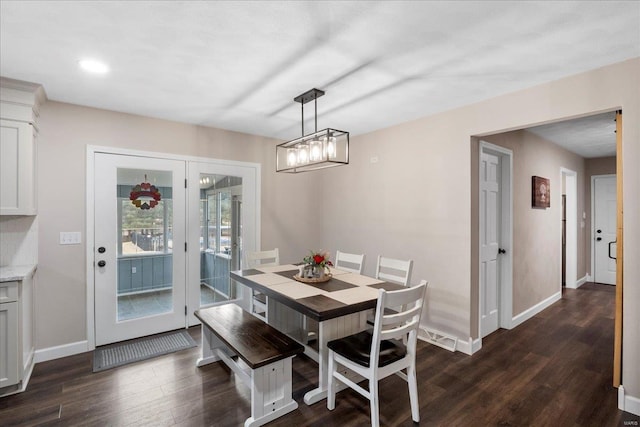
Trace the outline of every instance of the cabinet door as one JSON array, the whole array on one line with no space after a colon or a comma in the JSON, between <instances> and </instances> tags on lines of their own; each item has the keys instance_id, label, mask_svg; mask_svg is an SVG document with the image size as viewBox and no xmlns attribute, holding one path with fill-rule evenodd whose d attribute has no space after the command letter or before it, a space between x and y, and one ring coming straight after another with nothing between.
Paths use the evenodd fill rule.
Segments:
<instances>
[{"instance_id":1,"label":"cabinet door","mask_svg":"<svg viewBox=\"0 0 640 427\"><path fill-rule=\"evenodd\" d=\"M0 120L0 215L36 215L35 145L34 129L29 123L7 120Z\"/></svg>"},{"instance_id":2,"label":"cabinet door","mask_svg":"<svg viewBox=\"0 0 640 427\"><path fill-rule=\"evenodd\" d=\"M0 304L0 356L0 388L17 384L20 379L18 363L18 302L8 303Z\"/></svg>"}]
</instances>

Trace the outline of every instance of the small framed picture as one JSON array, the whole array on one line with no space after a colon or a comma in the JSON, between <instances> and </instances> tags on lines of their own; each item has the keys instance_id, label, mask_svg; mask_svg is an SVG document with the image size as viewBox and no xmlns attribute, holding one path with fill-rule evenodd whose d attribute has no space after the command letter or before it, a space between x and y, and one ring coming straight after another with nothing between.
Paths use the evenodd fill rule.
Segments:
<instances>
[{"instance_id":1,"label":"small framed picture","mask_svg":"<svg viewBox=\"0 0 640 427\"><path fill-rule=\"evenodd\" d=\"M532 208L550 208L550 186L549 179L541 177L536 176L532 176Z\"/></svg>"}]
</instances>

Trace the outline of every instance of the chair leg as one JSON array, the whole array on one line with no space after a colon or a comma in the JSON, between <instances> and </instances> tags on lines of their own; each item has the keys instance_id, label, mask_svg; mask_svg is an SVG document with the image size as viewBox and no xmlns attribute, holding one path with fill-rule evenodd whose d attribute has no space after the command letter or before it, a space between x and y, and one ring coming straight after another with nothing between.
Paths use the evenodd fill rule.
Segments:
<instances>
[{"instance_id":1,"label":"chair leg","mask_svg":"<svg viewBox=\"0 0 640 427\"><path fill-rule=\"evenodd\" d=\"M371 423L372 427L379 427L379 406L378 383L377 378L369 378L369 384L371 419Z\"/></svg>"},{"instance_id":2,"label":"chair leg","mask_svg":"<svg viewBox=\"0 0 640 427\"><path fill-rule=\"evenodd\" d=\"M327 397L327 407L330 411L335 409L335 403L336 387L334 374L336 371L336 364L334 358L334 352L331 350L329 350L328 359L328 374Z\"/></svg>"},{"instance_id":3,"label":"chair leg","mask_svg":"<svg viewBox=\"0 0 640 427\"><path fill-rule=\"evenodd\" d=\"M410 401L412 414L412 418L414 422L419 422L420 418L419 409L418 392L416 374L415 365L414 361L407 369L407 380L409 388Z\"/></svg>"}]
</instances>

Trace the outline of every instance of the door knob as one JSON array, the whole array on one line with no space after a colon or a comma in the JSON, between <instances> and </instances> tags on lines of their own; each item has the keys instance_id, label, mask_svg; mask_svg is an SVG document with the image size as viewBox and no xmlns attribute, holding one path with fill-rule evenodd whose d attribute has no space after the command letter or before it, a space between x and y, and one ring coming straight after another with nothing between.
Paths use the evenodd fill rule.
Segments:
<instances>
[{"instance_id":1,"label":"door knob","mask_svg":"<svg viewBox=\"0 0 640 427\"><path fill-rule=\"evenodd\" d=\"M506 252L506 250L501 248L499 248L498 251L499 254L505 254Z\"/></svg>"},{"instance_id":2,"label":"door knob","mask_svg":"<svg viewBox=\"0 0 640 427\"><path fill-rule=\"evenodd\" d=\"M98 250L99 253L104 253L106 251L105 247L99 247Z\"/></svg>"},{"instance_id":3,"label":"door knob","mask_svg":"<svg viewBox=\"0 0 640 427\"><path fill-rule=\"evenodd\" d=\"M602 231L603 230L599 229L595 232L600 233L602 233Z\"/></svg>"},{"instance_id":4,"label":"door knob","mask_svg":"<svg viewBox=\"0 0 640 427\"><path fill-rule=\"evenodd\" d=\"M601 237L597 237L596 240L596 241L600 241L603 239Z\"/></svg>"},{"instance_id":5,"label":"door knob","mask_svg":"<svg viewBox=\"0 0 640 427\"><path fill-rule=\"evenodd\" d=\"M102 260L99 260L101 261L97 261L99 262L97 263L99 267L104 267L106 265L106 261Z\"/></svg>"}]
</instances>

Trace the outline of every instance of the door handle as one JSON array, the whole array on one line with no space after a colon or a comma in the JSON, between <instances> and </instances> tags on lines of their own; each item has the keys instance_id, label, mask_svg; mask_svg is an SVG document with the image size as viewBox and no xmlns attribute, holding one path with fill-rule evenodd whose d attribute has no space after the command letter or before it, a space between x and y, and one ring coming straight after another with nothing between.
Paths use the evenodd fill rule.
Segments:
<instances>
[{"instance_id":1,"label":"door handle","mask_svg":"<svg viewBox=\"0 0 640 427\"><path fill-rule=\"evenodd\" d=\"M98 261L97 265L100 267L105 267L106 263L107 262L103 260L99 260L101 261Z\"/></svg>"},{"instance_id":2,"label":"door handle","mask_svg":"<svg viewBox=\"0 0 640 427\"><path fill-rule=\"evenodd\" d=\"M603 239L601 237L597 237L596 240L596 241L600 241Z\"/></svg>"},{"instance_id":3,"label":"door handle","mask_svg":"<svg viewBox=\"0 0 640 427\"><path fill-rule=\"evenodd\" d=\"M499 248L498 250L498 254L506 254L506 250L502 248Z\"/></svg>"},{"instance_id":4,"label":"door handle","mask_svg":"<svg viewBox=\"0 0 640 427\"><path fill-rule=\"evenodd\" d=\"M617 239L608 243L608 257L611 259L615 260L618 258L611 256L611 245L617 243Z\"/></svg>"}]
</instances>

